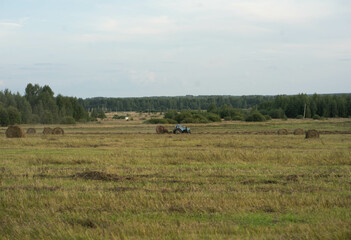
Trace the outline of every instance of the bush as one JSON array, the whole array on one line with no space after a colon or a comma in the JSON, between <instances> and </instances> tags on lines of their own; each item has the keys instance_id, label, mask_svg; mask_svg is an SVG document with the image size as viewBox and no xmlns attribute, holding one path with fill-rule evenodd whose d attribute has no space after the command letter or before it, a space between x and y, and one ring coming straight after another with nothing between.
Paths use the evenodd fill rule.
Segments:
<instances>
[{"instance_id":1,"label":"bush","mask_svg":"<svg viewBox=\"0 0 351 240\"><path fill-rule=\"evenodd\" d=\"M116 114L113 116L113 119L125 119L125 116L120 116Z\"/></svg>"},{"instance_id":2,"label":"bush","mask_svg":"<svg viewBox=\"0 0 351 240\"><path fill-rule=\"evenodd\" d=\"M264 115L265 119L267 120L271 120L272 119L270 115Z\"/></svg>"},{"instance_id":3,"label":"bush","mask_svg":"<svg viewBox=\"0 0 351 240\"><path fill-rule=\"evenodd\" d=\"M151 119L144 121L144 123L149 124L168 124L168 119L159 119L151 118Z\"/></svg>"},{"instance_id":4,"label":"bush","mask_svg":"<svg viewBox=\"0 0 351 240\"><path fill-rule=\"evenodd\" d=\"M318 114L314 114L316 115L313 115L313 119L316 120L320 120L321 118Z\"/></svg>"},{"instance_id":5,"label":"bush","mask_svg":"<svg viewBox=\"0 0 351 240\"><path fill-rule=\"evenodd\" d=\"M268 111L268 115L269 115L273 118L278 119L280 118L281 119L285 117L286 117L285 114L284 110L280 108L276 109L272 109Z\"/></svg>"},{"instance_id":6,"label":"bush","mask_svg":"<svg viewBox=\"0 0 351 240\"><path fill-rule=\"evenodd\" d=\"M223 120L227 121L231 121L232 120L230 116L227 116L223 118L225 119Z\"/></svg>"},{"instance_id":7,"label":"bush","mask_svg":"<svg viewBox=\"0 0 351 240\"><path fill-rule=\"evenodd\" d=\"M218 114L206 112L207 111L192 111L186 110L179 113L173 110L169 110L171 111L166 112L164 118L169 120L170 119L177 122L178 123L203 123L216 122L220 122L221 120Z\"/></svg>"},{"instance_id":8,"label":"bush","mask_svg":"<svg viewBox=\"0 0 351 240\"><path fill-rule=\"evenodd\" d=\"M255 111L251 112L246 118L245 121L254 122L261 122L266 121L266 119L261 113L257 111Z\"/></svg>"},{"instance_id":9,"label":"bush","mask_svg":"<svg viewBox=\"0 0 351 240\"><path fill-rule=\"evenodd\" d=\"M177 124L178 122L172 119L158 119L152 118L150 119L145 121L142 123L149 124Z\"/></svg>"},{"instance_id":10,"label":"bush","mask_svg":"<svg viewBox=\"0 0 351 240\"><path fill-rule=\"evenodd\" d=\"M232 117L232 120L237 121L242 121L246 118L245 117L241 115L239 115Z\"/></svg>"},{"instance_id":11,"label":"bush","mask_svg":"<svg viewBox=\"0 0 351 240\"><path fill-rule=\"evenodd\" d=\"M297 115L296 118L299 119L303 119L303 116L301 115Z\"/></svg>"},{"instance_id":12,"label":"bush","mask_svg":"<svg viewBox=\"0 0 351 240\"><path fill-rule=\"evenodd\" d=\"M70 116L67 116L63 118L61 122L63 124L76 124L76 122L74 118Z\"/></svg>"},{"instance_id":13,"label":"bush","mask_svg":"<svg viewBox=\"0 0 351 240\"><path fill-rule=\"evenodd\" d=\"M219 115L214 113L207 113L206 115L207 119L211 122L221 122L221 119Z\"/></svg>"}]
</instances>

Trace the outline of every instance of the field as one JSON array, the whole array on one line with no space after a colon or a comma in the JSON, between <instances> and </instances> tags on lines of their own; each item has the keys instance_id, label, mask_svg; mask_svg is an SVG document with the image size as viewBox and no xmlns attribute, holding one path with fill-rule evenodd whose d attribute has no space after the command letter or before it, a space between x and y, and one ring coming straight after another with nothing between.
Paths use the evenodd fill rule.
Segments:
<instances>
[{"instance_id":1,"label":"field","mask_svg":"<svg viewBox=\"0 0 351 240\"><path fill-rule=\"evenodd\" d=\"M72 126L64 126L65 136L42 136L43 125L24 125L24 129L35 127L38 132L23 139L7 139L4 134L6 128L0 128L0 239L351 239L351 119L332 119L322 121L304 120L272 121L261 123L227 122L213 124L191 125L192 135L155 134L155 125L145 125L139 121L109 120L91 124L79 124ZM302 135L292 135L294 128L315 129L321 131L320 139L307 139ZM288 128L289 135L275 135L279 128Z\"/></svg>"}]
</instances>

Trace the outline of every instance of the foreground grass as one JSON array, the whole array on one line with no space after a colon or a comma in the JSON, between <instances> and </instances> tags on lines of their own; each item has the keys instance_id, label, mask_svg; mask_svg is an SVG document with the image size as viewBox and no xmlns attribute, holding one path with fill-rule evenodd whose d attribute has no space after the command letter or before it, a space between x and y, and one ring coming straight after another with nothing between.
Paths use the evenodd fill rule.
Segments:
<instances>
[{"instance_id":1,"label":"foreground grass","mask_svg":"<svg viewBox=\"0 0 351 240\"><path fill-rule=\"evenodd\" d=\"M304 136L289 135L285 136L245 134L234 134L235 131L259 131L274 130L277 124L292 129L306 124L318 129L314 123L289 121L267 124L217 124L192 127L197 134L187 135L160 135L152 134L154 126L131 123L122 125L101 124L66 127L66 136L44 136L38 134L22 139L7 139L2 135L0 139L0 239L200 239L351 239L351 134L325 134L319 139L304 140ZM334 131L344 131L351 126L348 121L328 122ZM322 128L328 130L326 120Z\"/></svg>"}]
</instances>

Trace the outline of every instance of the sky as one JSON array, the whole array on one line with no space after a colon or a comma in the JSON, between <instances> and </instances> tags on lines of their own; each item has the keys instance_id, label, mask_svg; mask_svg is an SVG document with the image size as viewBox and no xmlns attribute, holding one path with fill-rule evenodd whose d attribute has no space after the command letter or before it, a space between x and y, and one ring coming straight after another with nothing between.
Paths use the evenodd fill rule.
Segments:
<instances>
[{"instance_id":1,"label":"sky","mask_svg":"<svg viewBox=\"0 0 351 240\"><path fill-rule=\"evenodd\" d=\"M27 83L49 85L56 94L85 98L94 97L131 97L154 96L211 95L266 95L311 93L351 93L351 0L143 0L0 0L0 90L6 89L23 94Z\"/></svg>"}]
</instances>

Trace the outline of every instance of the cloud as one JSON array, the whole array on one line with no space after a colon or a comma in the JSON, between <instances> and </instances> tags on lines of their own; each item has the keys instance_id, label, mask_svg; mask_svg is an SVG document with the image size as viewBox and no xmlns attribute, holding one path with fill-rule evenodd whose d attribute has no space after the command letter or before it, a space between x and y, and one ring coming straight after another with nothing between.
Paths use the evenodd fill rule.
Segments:
<instances>
[{"instance_id":1,"label":"cloud","mask_svg":"<svg viewBox=\"0 0 351 240\"><path fill-rule=\"evenodd\" d=\"M241 1L235 2L231 4L231 9L238 15L244 18L249 19L251 18L263 21L276 22L299 23L323 18L327 17L333 13L333 9L332 5L325 2L317 1L304 1L302 2L290 0L271 0L269 1L255 1L251 2L245 1Z\"/></svg>"},{"instance_id":2,"label":"cloud","mask_svg":"<svg viewBox=\"0 0 351 240\"><path fill-rule=\"evenodd\" d=\"M98 24L91 24L89 33L79 34L75 39L79 41L88 42L96 42L123 41L134 39L140 39L140 37L164 36L172 32L172 28L174 30L175 26L173 22L166 16L148 17L138 17L130 18L132 17L108 18L104 18L97 20Z\"/></svg>"},{"instance_id":3,"label":"cloud","mask_svg":"<svg viewBox=\"0 0 351 240\"><path fill-rule=\"evenodd\" d=\"M215 1L205 0L195 0L191 1L185 0L174 1L166 0L162 1L150 0L147 5L147 9L141 14L116 14L116 16L104 17L95 16L97 17L91 21L89 29L84 33L79 34L76 38L78 41L93 42L103 42L127 40L140 40L140 37L161 37L161 39L174 39L174 36L189 36L197 34L210 34L215 37L219 33L234 35L258 36L264 34L270 34L275 31L272 23L285 24L294 24L300 26L307 25L314 21L325 19L334 14L342 11L339 6L330 0L323 1L313 0L300 1L292 0L222 0ZM140 8L145 7L144 5L136 7L133 4L128 7L128 4L124 5L130 11ZM151 8L152 12L168 13L164 15L147 15Z\"/></svg>"},{"instance_id":4,"label":"cloud","mask_svg":"<svg viewBox=\"0 0 351 240\"><path fill-rule=\"evenodd\" d=\"M0 29L1 27L8 28L18 28L22 26L22 25L18 23L8 22L0 22Z\"/></svg>"},{"instance_id":5,"label":"cloud","mask_svg":"<svg viewBox=\"0 0 351 240\"><path fill-rule=\"evenodd\" d=\"M23 18L19 19L17 22L9 21L1 21L0 19L0 30L1 28L10 29L23 27L25 23L30 19L28 18Z\"/></svg>"},{"instance_id":6,"label":"cloud","mask_svg":"<svg viewBox=\"0 0 351 240\"><path fill-rule=\"evenodd\" d=\"M148 85L153 84L157 82L155 72L149 71L138 71L133 69L129 71L129 77L131 81L135 84L140 85Z\"/></svg>"},{"instance_id":7,"label":"cloud","mask_svg":"<svg viewBox=\"0 0 351 240\"><path fill-rule=\"evenodd\" d=\"M181 1L162 1L161 6L170 10L174 10L185 13L198 14L204 14L222 16L220 17L227 16L238 17L245 20L256 21L299 23L323 18L337 12L335 2L330 0L325 1L311 0L302 1L290 0L253 0L249 1L245 0L219 0L215 1L207 0L195 0L193 1L183 0Z\"/></svg>"},{"instance_id":8,"label":"cloud","mask_svg":"<svg viewBox=\"0 0 351 240\"><path fill-rule=\"evenodd\" d=\"M102 19L96 27L97 31L105 32L109 32L123 34L139 34L143 35L156 34L163 32L169 28L172 23L167 16L159 16L157 17L150 17L128 18L124 18L116 19L112 18Z\"/></svg>"}]
</instances>

